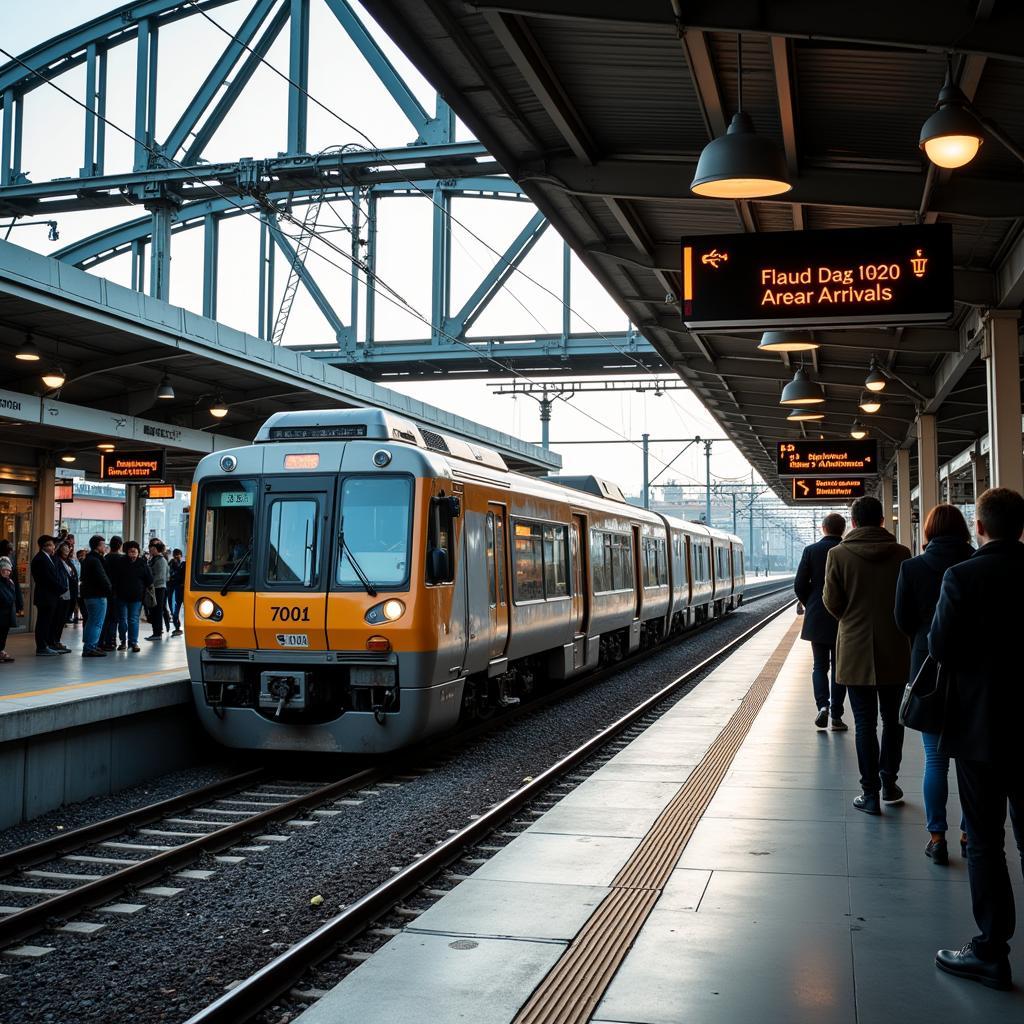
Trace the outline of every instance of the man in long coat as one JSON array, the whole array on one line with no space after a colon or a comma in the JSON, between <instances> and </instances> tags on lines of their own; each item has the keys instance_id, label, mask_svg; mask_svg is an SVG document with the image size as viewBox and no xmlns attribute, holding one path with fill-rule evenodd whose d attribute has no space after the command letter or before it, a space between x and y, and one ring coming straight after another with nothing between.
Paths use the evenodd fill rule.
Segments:
<instances>
[{"instance_id":1,"label":"man in long coat","mask_svg":"<svg viewBox=\"0 0 1024 1024\"><path fill-rule=\"evenodd\" d=\"M896 782L902 757L903 729L899 722L899 705L909 672L910 652L908 639L899 631L894 618L895 595L900 566L912 553L883 527L883 509L878 499L868 496L856 500L850 508L854 529L828 554L822 603L838 621L836 681L847 688L856 726L856 745L862 793L854 801L854 806L865 813L880 814L880 802L899 803L904 795ZM879 712L882 720L881 748L878 739Z\"/></svg>"},{"instance_id":2,"label":"man in long coat","mask_svg":"<svg viewBox=\"0 0 1024 1024\"><path fill-rule=\"evenodd\" d=\"M813 660L812 683L817 715L814 723L818 729L825 729L831 716L833 731L843 731L847 728L842 719L846 690L836 682L835 652L838 624L821 602L828 553L840 543L846 526L845 518L837 513L829 513L822 521L823 538L804 548L794 582L794 592L805 609L800 638L811 643Z\"/></svg>"}]
</instances>

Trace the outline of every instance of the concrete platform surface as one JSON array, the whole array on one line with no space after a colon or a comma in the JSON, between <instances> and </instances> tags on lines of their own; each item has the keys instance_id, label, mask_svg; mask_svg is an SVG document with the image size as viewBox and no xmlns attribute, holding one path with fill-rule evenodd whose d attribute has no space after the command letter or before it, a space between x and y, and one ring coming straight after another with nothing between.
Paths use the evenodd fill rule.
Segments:
<instances>
[{"instance_id":1,"label":"concrete platform surface","mask_svg":"<svg viewBox=\"0 0 1024 1024\"><path fill-rule=\"evenodd\" d=\"M932 964L936 948L962 945L974 932L965 862L957 856L943 869L925 858L921 737L907 731L901 781L907 800L873 819L849 806L859 789L853 731L838 733L814 729L809 645L797 640L763 706L650 913L590 1018L602 1024L801 1024L902 1024L1024 1022L1024 939L1010 956L1019 987L1005 994L940 974ZM477 1021L509 1024L610 892L611 881L714 740L788 630L793 618L787 614L765 628L663 717L298 1018L304 1024ZM956 854L959 807L951 771L950 846ZM1024 897L1017 858L1009 857L1018 898Z\"/></svg>"}]
</instances>

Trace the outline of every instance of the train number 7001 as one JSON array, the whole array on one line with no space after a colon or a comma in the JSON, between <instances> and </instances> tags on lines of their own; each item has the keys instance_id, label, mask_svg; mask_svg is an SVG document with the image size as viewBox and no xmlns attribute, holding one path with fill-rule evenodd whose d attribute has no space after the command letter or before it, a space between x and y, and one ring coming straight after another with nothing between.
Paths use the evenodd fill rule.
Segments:
<instances>
[{"instance_id":1,"label":"train number 7001","mask_svg":"<svg viewBox=\"0 0 1024 1024\"><path fill-rule=\"evenodd\" d=\"M309 611L308 607L293 606L271 606L272 617L272 621L293 622L303 621L308 623L309 619Z\"/></svg>"}]
</instances>

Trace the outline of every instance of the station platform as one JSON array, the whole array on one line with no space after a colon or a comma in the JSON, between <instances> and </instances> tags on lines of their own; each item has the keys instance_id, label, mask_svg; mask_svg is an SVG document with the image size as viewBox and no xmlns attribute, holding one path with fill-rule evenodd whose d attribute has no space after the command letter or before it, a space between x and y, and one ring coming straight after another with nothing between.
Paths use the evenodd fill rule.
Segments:
<instances>
[{"instance_id":1,"label":"station platform","mask_svg":"<svg viewBox=\"0 0 1024 1024\"><path fill-rule=\"evenodd\" d=\"M788 611L753 637L662 717L298 1017L303 1024L467 1021L483 1024L692 1024L799 1024L927 1024L943 1019L965 1024L1024 1020L1024 937L1010 956L1019 987L1002 993L940 973L933 965L937 947L959 947L974 934L965 861L956 855L945 868L925 858L921 737L907 730L901 779L906 801L870 818L850 805L859 791L853 729L839 733L814 729L810 645L798 640L799 619ZM950 774L949 822L958 822L955 771ZM1008 856L1019 900L1024 896L1015 855Z\"/></svg>"},{"instance_id":2,"label":"station platform","mask_svg":"<svg viewBox=\"0 0 1024 1024\"><path fill-rule=\"evenodd\" d=\"M171 637L143 644L141 653L112 652L104 659L81 658L81 627L68 626L62 640L73 651L58 658L36 658L32 634L10 635L5 649L16 661L0 665L0 828L29 819L61 805L119 789L185 764L196 753L184 637Z\"/></svg>"}]
</instances>

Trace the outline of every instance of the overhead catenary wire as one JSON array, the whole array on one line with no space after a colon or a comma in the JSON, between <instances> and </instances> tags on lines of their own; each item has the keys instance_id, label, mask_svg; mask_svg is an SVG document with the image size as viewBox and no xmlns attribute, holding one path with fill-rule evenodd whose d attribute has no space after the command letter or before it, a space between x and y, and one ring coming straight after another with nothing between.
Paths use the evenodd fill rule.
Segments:
<instances>
[{"instance_id":1,"label":"overhead catenary wire","mask_svg":"<svg viewBox=\"0 0 1024 1024\"><path fill-rule=\"evenodd\" d=\"M481 353L472 344L447 333L441 325L434 325L431 320L412 305L363 261L356 258L319 233L314 232L313 236L368 275L386 291L381 296L401 308L446 339L465 348L482 361L488 361L507 373L518 377L536 387L538 382L515 368L502 362L488 353ZM21 58L0 46L0 53L43 81L61 95L98 117L108 126L126 138L138 144L151 154L169 162L180 169L187 169L187 166L157 150L105 115L96 113L84 102L26 63ZM261 216L227 193L207 184L209 190L244 214L262 223ZM643 446L630 440L595 416L572 404L567 398L557 396L567 405L611 433L626 440L640 451ZM294 216L268 202L266 205L274 214L301 228L301 224ZM352 272L311 247L312 252L327 263L352 278ZM281 232L290 240L297 241L299 237ZM651 456L664 466L663 459Z\"/></svg>"}]
</instances>

